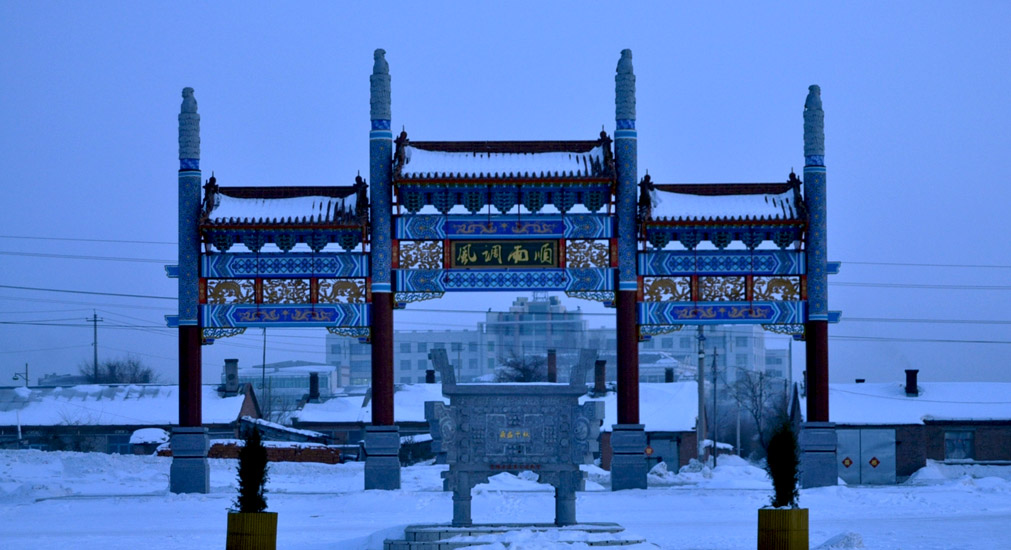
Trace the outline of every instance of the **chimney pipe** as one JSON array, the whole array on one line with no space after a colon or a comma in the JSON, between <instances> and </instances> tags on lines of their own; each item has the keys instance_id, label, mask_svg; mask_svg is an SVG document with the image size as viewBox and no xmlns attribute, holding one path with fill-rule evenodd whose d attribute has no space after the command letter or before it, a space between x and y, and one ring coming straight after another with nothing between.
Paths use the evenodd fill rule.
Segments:
<instances>
[{"instance_id":1,"label":"chimney pipe","mask_svg":"<svg viewBox=\"0 0 1011 550\"><path fill-rule=\"evenodd\" d=\"M550 383L557 383L557 357L555 349L547 349L547 381Z\"/></svg>"},{"instance_id":2,"label":"chimney pipe","mask_svg":"<svg viewBox=\"0 0 1011 550\"><path fill-rule=\"evenodd\" d=\"M595 361L594 370L594 388L593 393L596 395L602 395L606 394L606 360L601 360L599 359Z\"/></svg>"},{"instance_id":3,"label":"chimney pipe","mask_svg":"<svg viewBox=\"0 0 1011 550\"><path fill-rule=\"evenodd\" d=\"M855 381L856 384L861 384L865 383L865 379L863 378L859 378L855 379Z\"/></svg>"},{"instance_id":4,"label":"chimney pipe","mask_svg":"<svg viewBox=\"0 0 1011 550\"><path fill-rule=\"evenodd\" d=\"M318 402L320 398L319 385L319 372L309 372L309 396L308 398L310 402Z\"/></svg>"},{"instance_id":5,"label":"chimney pipe","mask_svg":"<svg viewBox=\"0 0 1011 550\"><path fill-rule=\"evenodd\" d=\"M665 368L664 375L664 383L674 383L674 369L669 367Z\"/></svg>"},{"instance_id":6,"label":"chimney pipe","mask_svg":"<svg viewBox=\"0 0 1011 550\"><path fill-rule=\"evenodd\" d=\"M914 397L918 396L918 392L917 379L918 369L905 369L906 378L905 391L907 397Z\"/></svg>"},{"instance_id":7,"label":"chimney pipe","mask_svg":"<svg viewBox=\"0 0 1011 550\"><path fill-rule=\"evenodd\" d=\"M430 368L426 370L425 381L426 384L433 384L436 382L435 375L435 370Z\"/></svg>"},{"instance_id":8,"label":"chimney pipe","mask_svg":"<svg viewBox=\"0 0 1011 550\"><path fill-rule=\"evenodd\" d=\"M224 385L226 394L227 393L233 394L238 392L239 384L237 370L238 372L238 359L225 359L224 364L225 383Z\"/></svg>"}]
</instances>

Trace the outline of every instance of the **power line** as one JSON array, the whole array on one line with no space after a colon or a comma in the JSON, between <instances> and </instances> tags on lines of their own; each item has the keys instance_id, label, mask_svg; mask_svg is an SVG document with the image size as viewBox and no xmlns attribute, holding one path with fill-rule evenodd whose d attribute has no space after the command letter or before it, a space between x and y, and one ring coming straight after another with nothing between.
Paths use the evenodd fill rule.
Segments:
<instances>
[{"instance_id":1,"label":"power line","mask_svg":"<svg viewBox=\"0 0 1011 550\"><path fill-rule=\"evenodd\" d=\"M17 353L29 353L36 352L53 351L69 349L73 349L85 347L89 347L91 344L81 344L79 345L69 346L49 348L44 348L24 350L8 350L0 351L0 353L6 354Z\"/></svg>"},{"instance_id":2,"label":"power line","mask_svg":"<svg viewBox=\"0 0 1011 550\"><path fill-rule=\"evenodd\" d=\"M117 293L90 291L46 288L40 287L31 287L8 285L0 285L0 288L5 288L9 289L64 293L92 295L123 297L150 299L169 300L176 301L177 297L156 296L148 295Z\"/></svg>"},{"instance_id":3,"label":"power line","mask_svg":"<svg viewBox=\"0 0 1011 550\"><path fill-rule=\"evenodd\" d=\"M900 323L916 323L939 324L961 324L984 325L1011 325L1011 321L995 320L968 320L946 319L927 319L905 318L872 318L850 317L843 316L842 322L877 322Z\"/></svg>"},{"instance_id":4,"label":"power line","mask_svg":"<svg viewBox=\"0 0 1011 550\"><path fill-rule=\"evenodd\" d=\"M0 251L0 255L14 256L35 257L63 259L85 260L110 261L148 263L169 264L175 262L175 260L168 260L109 256L79 255L27 252Z\"/></svg>"},{"instance_id":5,"label":"power line","mask_svg":"<svg viewBox=\"0 0 1011 550\"><path fill-rule=\"evenodd\" d=\"M61 241L82 242L120 243L135 244L177 245L177 242L159 241L127 240L107 239L81 238L48 237L28 236L4 235L0 235L0 238L12 239L33 240Z\"/></svg>"},{"instance_id":6,"label":"power line","mask_svg":"<svg viewBox=\"0 0 1011 550\"><path fill-rule=\"evenodd\" d=\"M927 263L913 263L891 262L872 262L850 261L844 261L840 263L851 265L871 265L890 266L913 267L932 267L955 268L973 268L996 269L1011 269L1011 265L998 265L976 264L949 264Z\"/></svg>"},{"instance_id":7,"label":"power line","mask_svg":"<svg viewBox=\"0 0 1011 550\"><path fill-rule=\"evenodd\" d=\"M829 338L839 340L864 341L903 342L928 343L943 343L976 344L991 344L1006 345L1011 344L1010 340L972 340L950 339L912 338L886 337L866 336L836 335L830 335Z\"/></svg>"},{"instance_id":8,"label":"power line","mask_svg":"<svg viewBox=\"0 0 1011 550\"><path fill-rule=\"evenodd\" d=\"M76 301L36 298L5 296L0 296L0 300L17 301L35 303L46 303L91 306L85 309L92 309L97 306L100 307L106 307L118 309L138 309L159 311L169 313L169 310L162 307L131 304L113 304L106 302L101 303L93 302L82 302ZM17 313L24 313L23 311Z\"/></svg>"},{"instance_id":9,"label":"power line","mask_svg":"<svg viewBox=\"0 0 1011 550\"><path fill-rule=\"evenodd\" d=\"M829 281L830 286L870 287L891 288L924 289L965 290L1011 290L1011 286L965 285L924 284L898 283L849 282L837 282Z\"/></svg>"}]
</instances>

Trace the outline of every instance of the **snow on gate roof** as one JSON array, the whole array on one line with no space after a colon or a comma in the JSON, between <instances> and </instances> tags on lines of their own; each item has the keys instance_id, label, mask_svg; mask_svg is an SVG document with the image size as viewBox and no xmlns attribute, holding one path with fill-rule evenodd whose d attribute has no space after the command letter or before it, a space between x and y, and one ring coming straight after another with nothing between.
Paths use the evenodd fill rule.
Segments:
<instances>
[{"instance_id":1,"label":"snow on gate roof","mask_svg":"<svg viewBox=\"0 0 1011 550\"><path fill-rule=\"evenodd\" d=\"M650 218L654 221L704 221L727 220L753 221L796 220L801 217L803 207L798 193L791 183L770 183L766 184L658 184L654 186L656 204L650 210Z\"/></svg>"},{"instance_id":2,"label":"snow on gate roof","mask_svg":"<svg viewBox=\"0 0 1011 550\"><path fill-rule=\"evenodd\" d=\"M398 153L395 172L398 179L420 180L446 178L455 179L591 178L609 178L612 173L608 164L609 150L607 141L490 142L406 142Z\"/></svg>"},{"instance_id":3,"label":"snow on gate roof","mask_svg":"<svg viewBox=\"0 0 1011 550\"><path fill-rule=\"evenodd\" d=\"M356 215L359 193L364 190L364 182L351 186L291 186L269 187L223 187L209 184L206 193L204 223L213 224L258 223L344 223Z\"/></svg>"},{"instance_id":4,"label":"snow on gate roof","mask_svg":"<svg viewBox=\"0 0 1011 550\"><path fill-rule=\"evenodd\" d=\"M79 386L31 388L0 388L0 425L46 426L77 425L87 426L108 425L134 426L141 425L165 426L178 424L179 388L174 385L83 385ZM202 399L203 423L208 424L228 424L237 421L245 396L221 397L214 386L202 386Z\"/></svg>"}]
</instances>

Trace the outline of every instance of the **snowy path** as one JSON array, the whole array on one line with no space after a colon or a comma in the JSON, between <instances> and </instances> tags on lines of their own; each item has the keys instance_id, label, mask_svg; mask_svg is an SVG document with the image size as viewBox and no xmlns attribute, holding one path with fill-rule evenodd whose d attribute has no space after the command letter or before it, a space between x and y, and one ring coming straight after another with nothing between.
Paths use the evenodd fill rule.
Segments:
<instances>
[{"instance_id":1,"label":"snowy path","mask_svg":"<svg viewBox=\"0 0 1011 550\"><path fill-rule=\"evenodd\" d=\"M221 548L224 544L226 513L234 494L234 460L212 460L211 495L174 495L167 492L169 458L0 450L0 548L149 549ZM868 549L980 549L1011 548L1006 531L1011 522L1011 469L951 467L932 464L907 485L883 487L833 487L802 491L801 504L809 508L812 549L838 534L856 533ZM403 470L403 491L364 492L362 464L329 465L280 463L272 466L268 508L279 513L279 549L364 549L409 523L446 523L451 517L451 495L441 491L440 466L416 466ZM615 521L664 549L754 549L758 508L768 502L768 483L760 470L730 459L710 474L668 474L647 491L609 492L593 482L587 484L596 490L578 494L578 513L581 521ZM551 488L505 474L474 492L475 522L549 522L554 518ZM861 547L850 542L839 548ZM590 477L607 483L599 474Z\"/></svg>"}]
</instances>

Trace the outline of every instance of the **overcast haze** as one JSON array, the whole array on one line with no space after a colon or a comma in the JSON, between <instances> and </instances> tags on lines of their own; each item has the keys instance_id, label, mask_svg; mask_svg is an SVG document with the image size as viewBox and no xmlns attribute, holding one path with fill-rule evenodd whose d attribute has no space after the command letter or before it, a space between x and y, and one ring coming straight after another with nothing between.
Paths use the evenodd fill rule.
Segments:
<instances>
[{"instance_id":1,"label":"overcast haze","mask_svg":"<svg viewBox=\"0 0 1011 550\"><path fill-rule=\"evenodd\" d=\"M802 110L808 85L820 84L825 108L829 259L843 262L841 274L830 277L829 309L842 310L844 322L830 328L830 380L900 381L903 368L920 368L922 380L1011 380L1011 244L1008 237L1009 182L1004 163L1010 151L1011 4L1005 2L792 4L766 9L747 4L724 4L714 10L664 4L586 3L420 3L274 6L248 3L184 4L5 2L0 5L0 152L4 164L0 251L0 385L28 362L33 385L39 374L73 372L91 357L92 327L83 320L98 310L100 359L134 354L171 381L176 379L176 332L165 328L163 316L176 312L172 299L113 297L16 289L11 286L175 298L176 282L165 277L162 265L176 258L177 123L182 87L193 86L201 115L201 169L224 185L347 185L368 172L369 82L374 48L385 48L391 72L393 126L417 140L595 139L602 127L614 134L614 70L622 48L632 48L637 76L638 173L661 183L782 181L803 167ZM516 293L457 296L416 305L396 314L397 330L473 327L483 316L465 311L505 310ZM268 331L267 360L325 360L323 329ZM204 348L204 381L217 382L224 357L239 357L243 366L260 363L262 336L255 330ZM566 305L592 313L589 326L614 326L613 312L594 303L564 298ZM437 314L421 309L464 310Z\"/></svg>"}]
</instances>

